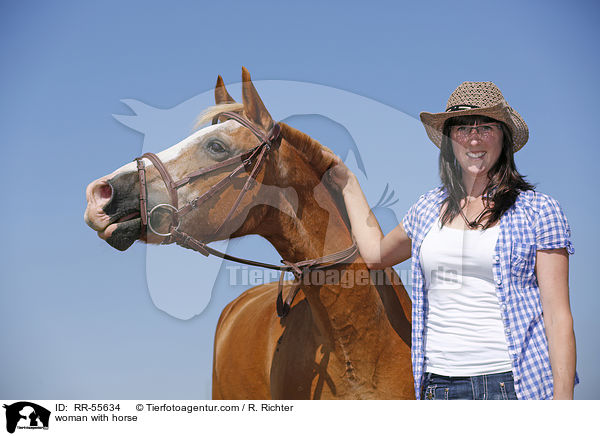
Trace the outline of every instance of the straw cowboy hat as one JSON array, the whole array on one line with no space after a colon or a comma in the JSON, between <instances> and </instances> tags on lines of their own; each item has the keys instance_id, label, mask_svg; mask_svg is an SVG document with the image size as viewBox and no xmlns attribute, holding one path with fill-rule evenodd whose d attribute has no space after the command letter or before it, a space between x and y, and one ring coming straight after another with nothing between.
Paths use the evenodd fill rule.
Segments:
<instances>
[{"instance_id":1,"label":"straw cowboy hat","mask_svg":"<svg viewBox=\"0 0 600 436\"><path fill-rule=\"evenodd\" d=\"M483 115L504 122L512 133L514 144L513 152L516 152L524 146L529 136L529 130L523 118L507 103L498 87L493 82L463 82L449 97L445 112L435 113L421 112L420 117L428 135L435 145L441 147L442 131L445 121L453 117L475 115Z\"/></svg>"}]
</instances>

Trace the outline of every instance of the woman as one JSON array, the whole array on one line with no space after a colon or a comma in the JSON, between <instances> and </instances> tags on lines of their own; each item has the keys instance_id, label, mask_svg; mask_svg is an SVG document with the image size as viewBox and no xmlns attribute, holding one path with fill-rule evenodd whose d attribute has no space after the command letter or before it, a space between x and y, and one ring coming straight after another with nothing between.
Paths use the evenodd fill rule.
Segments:
<instances>
[{"instance_id":1,"label":"woman","mask_svg":"<svg viewBox=\"0 0 600 436\"><path fill-rule=\"evenodd\" d=\"M412 257L413 319L412 348L413 370L417 399L572 399L575 382L575 341L569 301L568 275L569 255L573 253L568 223L558 203L549 196L536 192L516 170L512 155L526 144L529 130L519 114L508 105L498 88L492 82L464 82L450 96L444 113L420 113L429 138L440 148L439 166L442 185L421 196L396 228L384 237L375 221L356 178L339 159L330 174L331 183L341 188L360 253L370 268L386 268Z\"/></svg>"}]
</instances>

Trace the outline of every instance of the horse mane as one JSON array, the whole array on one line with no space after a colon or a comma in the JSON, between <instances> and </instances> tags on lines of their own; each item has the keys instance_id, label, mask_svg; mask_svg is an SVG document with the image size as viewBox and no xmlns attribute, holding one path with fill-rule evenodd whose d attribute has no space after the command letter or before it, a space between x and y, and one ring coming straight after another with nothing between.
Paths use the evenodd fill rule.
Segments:
<instances>
[{"instance_id":1,"label":"horse mane","mask_svg":"<svg viewBox=\"0 0 600 436\"><path fill-rule=\"evenodd\" d=\"M216 116L223 112L241 112L244 107L243 103L226 103L214 105L209 107L202 112L198 116L194 125L194 129L196 129L202 125L212 121L214 118Z\"/></svg>"},{"instance_id":2,"label":"horse mane","mask_svg":"<svg viewBox=\"0 0 600 436\"><path fill-rule=\"evenodd\" d=\"M338 190L334 189L324 180L327 175L327 171L335 165L334 154L329 148L323 145L305 133L294 128L283 122L279 122L281 129L282 136L295 147L294 148L304 156L308 164L315 172L320 181L324 183L330 193L349 230L350 228L349 220L344 200L342 195Z\"/></svg>"}]
</instances>

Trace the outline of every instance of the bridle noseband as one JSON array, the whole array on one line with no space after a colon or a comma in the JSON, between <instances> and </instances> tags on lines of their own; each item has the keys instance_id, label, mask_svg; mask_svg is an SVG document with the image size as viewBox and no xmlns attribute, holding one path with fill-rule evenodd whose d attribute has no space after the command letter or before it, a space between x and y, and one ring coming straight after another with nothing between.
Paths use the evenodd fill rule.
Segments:
<instances>
[{"instance_id":1,"label":"bridle noseband","mask_svg":"<svg viewBox=\"0 0 600 436\"><path fill-rule=\"evenodd\" d=\"M221 112L213 118L213 125L222 117L234 120L250 130L262 143L245 152L207 167L194 171L176 181L171 176L164 164L156 154L148 152L136 158L140 191L141 236L149 230L159 236L165 237L163 244L174 242L181 246L197 251L206 256L211 254L225 259L249 265L278 270L281 272L277 300L277 313L281 318L289 312L295 296L299 291L303 276L311 269L326 269L353 260L358 253L358 249L355 243L345 250L322 257L293 263L282 260L283 265L276 265L235 257L211 248L206 244L179 230L181 218L204 203L230 184L236 176L255 160L254 164L237 198L215 233L216 236L231 218L244 196L255 184L257 175L270 151L279 147L281 139L281 129L279 123L275 124L269 133L265 133L250 121L235 112ZM177 190L200 177L237 163L239 164L226 176L206 191L179 209ZM158 171L170 197L170 203L160 203L148 211L148 201L146 175L144 158L149 159ZM152 225L153 214L160 209L167 209L171 215L171 223L168 233L160 233ZM292 272L296 279L284 303L282 295L284 272Z\"/></svg>"}]
</instances>

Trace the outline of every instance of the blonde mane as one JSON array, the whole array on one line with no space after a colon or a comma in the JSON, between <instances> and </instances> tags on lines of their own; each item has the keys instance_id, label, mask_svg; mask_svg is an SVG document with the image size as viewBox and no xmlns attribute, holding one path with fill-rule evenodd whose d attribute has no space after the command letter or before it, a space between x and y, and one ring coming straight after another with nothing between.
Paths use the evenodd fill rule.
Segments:
<instances>
[{"instance_id":1,"label":"blonde mane","mask_svg":"<svg viewBox=\"0 0 600 436\"><path fill-rule=\"evenodd\" d=\"M198 128L202 125L212 121L214 117L223 112L229 111L232 112L238 112L243 110L243 103L239 103L229 103L219 104L211 106L206 109L198 116L194 125L194 129Z\"/></svg>"}]
</instances>

